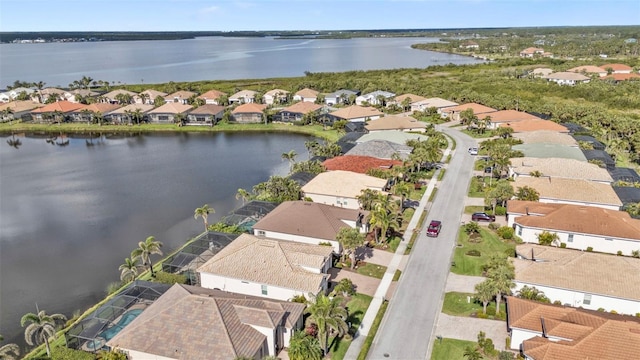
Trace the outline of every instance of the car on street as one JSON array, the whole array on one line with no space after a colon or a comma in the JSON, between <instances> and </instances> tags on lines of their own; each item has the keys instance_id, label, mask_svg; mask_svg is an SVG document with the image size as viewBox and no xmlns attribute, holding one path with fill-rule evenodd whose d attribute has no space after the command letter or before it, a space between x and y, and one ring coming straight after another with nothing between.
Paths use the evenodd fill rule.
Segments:
<instances>
[{"instance_id":1,"label":"car on street","mask_svg":"<svg viewBox=\"0 0 640 360\"><path fill-rule=\"evenodd\" d=\"M471 219L473 221L486 221L491 222L495 221L495 217L494 215L490 215L484 212L475 212L477 213L473 213Z\"/></svg>"},{"instance_id":2,"label":"car on street","mask_svg":"<svg viewBox=\"0 0 640 360\"><path fill-rule=\"evenodd\" d=\"M427 236L430 237L436 237L438 236L441 229L442 225L441 221L436 220L432 220L429 225L427 231Z\"/></svg>"},{"instance_id":3,"label":"car on street","mask_svg":"<svg viewBox=\"0 0 640 360\"><path fill-rule=\"evenodd\" d=\"M469 154L474 155L478 155L478 149L477 147L473 147L468 149Z\"/></svg>"}]
</instances>

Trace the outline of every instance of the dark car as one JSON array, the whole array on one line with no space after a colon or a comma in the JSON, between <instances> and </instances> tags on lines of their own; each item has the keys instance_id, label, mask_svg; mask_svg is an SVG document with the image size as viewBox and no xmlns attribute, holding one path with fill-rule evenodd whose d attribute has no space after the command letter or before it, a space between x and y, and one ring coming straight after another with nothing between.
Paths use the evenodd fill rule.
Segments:
<instances>
[{"instance_id":1,"label":"dark car","mask_svg":"<svg viewBox=\"0 0 640 360\"><path fill-rule=\"evenodd\" d=\"M473 213L471 219L473 221L486 221L491 222L495 221L495 217L494 215L490 215L484 212L475 212L477 213Z\"/></svg>"},{"instance_id":2,"label":"dark car","mask_svg":"<svg viewBox=\"0 0 640 360\"><path fill-rule=\"evenodd\" d=\"M427 230L427 236L432 237L436 237L438 236L442 226L441 221L436 220L432 220L429 225L428 229Z\"/></svg>"}]
</instances>

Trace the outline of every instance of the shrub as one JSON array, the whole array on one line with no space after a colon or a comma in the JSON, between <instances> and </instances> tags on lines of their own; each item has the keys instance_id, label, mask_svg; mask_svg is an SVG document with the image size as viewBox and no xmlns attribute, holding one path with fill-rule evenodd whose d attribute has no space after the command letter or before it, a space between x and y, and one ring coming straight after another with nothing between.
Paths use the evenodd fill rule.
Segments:
<instances>
[{"instance_id":1,"label":"shrub","mask_svg":"<svg viewBox=\"0 0 640 360\"><path fill-rule=\"evenodd\" d=\"M514 248L509 248L504 250L504 254L508 257L516 258L516 252Z\"/></svg>"},{"instance_id":2,"label":"shrub","mask_svg":"<svg viewBox=\"0 0 640 360\"><path fill-rule=\"evenodd\" d=\"M544 245L548 246L553 244L559 240L559 236L555 233L552 233L547 231L543 231L543 232L537 234L537 239L540 245Z\"/></svg>"},{"instance_id":3,"label":"shrub","mask_svg":"<svg viewBox=\"0 0 640 360\"><path fill-rule=\"evenodd\" d=\"M505 347L506 349L510 349L511 347L511 337L509 336L508 335L505 339Z\"/></svg>"},{"instance_id":4,"label":"shrub","mask_svg":"<svg viewBox=\"0 0 640 360\"><path fill-rule=\"evenodd\" d=\"M560 244L560 248L566 248L567 246L567 244L563 242Z\"/></svg>"},{"instance_id":5,"label":"shrub","mask_svg":"<svg viewBox=\"0 0 640 360\"><path fill-rule=\"evenodd\" d=\"M350 296L354 294L355 294L355 289L353 284L351 280L347 278L343 278L345 279L340 280L338 284L335 287L333 291L335 294L339 294L345 296Z\"/></svg>"},{"instance_id":6,"label":"shrub","mask_svg":"<svg viewBox=\"0 0 640 360\"><path fill-rule=\"evenodd\" d=\"M292 298L291 297L291 302L298 303L306 304L306 300L307 301L304 295L297 295Z\"/></svg>"},{"instance_id":7,"label":"shrub","mask_svg":"<svg viewBox=\"0 0 640 360\"><path fill-rule=\"evenodd\" d=\"M508 351L502 351L499 353L498 360L513 360L514 358L514 354ZM508 337L507 339L509 339ZM509 348L508 346L507 348Z\"/></svg>"},{"instance_id":8,"label":"shrub","mask_svg":"<svg viewBox=\"0 0 640 360\"><path fill-rule=\"evenodd\" d=\"M494 215L498 216L502 216L506 215L506 208L502 206L496 206Z\"/></svg>"},{"instance_id":9,"label":"shrub","mask_svg":"<svg viewBox=\"0 0 640 360\"><path fill-rule=\"evenodd\" d=\"M588 252L592 252L593 251L593 247L587 247L586 251Z\"/></svg>"},{"instance_id":10,"label":"shrub","mask_svg":"<svg viewBox=\"0 0 640 360\"><path fill-rule=\"evenodd\" d=\"M514 234L514 229L511 227L505 226L501 226L503 227L498 228L497 233L500 237L506 240L509 240L513 238Z\"/></svg>"},{"instance_id":11,"label":"shrub","mask_svg":"<svg viewBox=\"0 0 640 360\"><path fill-rule=\"evenodd\" d=\"M632 257L636 258L640 258L640 250L634 250L631 252L632 256Z\"/></svg>"},{"instance_id":12,"label":"shrub","mask_svg":"<svg viewBox=\"0 0 640 360\"><path fill-rule=\"evenodd\" d=\"M602 308L598 308L597 311L600 312L605 312L605 309L601 307Z\"/></svg>"},{"instance_id":13,"label":"shrub","mask_svg":"<svg viewBox=\"0 0 640 360\"><path fill-rule=\"evenodd\" d=\"M490 306L488 307L487 308L487 315L491 316L495 316L496 315L496 311L495 307L491 306Z\"/></svg>"},{"instance_id":14,"label":"shrub","mask_svg":"<svg viewBox=\"0 0 640 360\"><path fill-rule=\"evenodd\" d=\"M488 228L492 230L495 230L499 228L499 225L497 223L491 222L493 223L489 223Z\"/></svg>"},{"instance_id":15,"label":"shrub","mask_svg":"<svg viewBox=\"0 0 640 360\"><path fill-rule=\"evenodd\" d=\"M466 255L470 256L479 257L481 256L481 252L479 250L473 249L466 252Z\"/></svg>"},{"instance_id":16,"label":"shrub","mask_svg":"<svg viewBox=\"0 0 640 360\"><path fill-rule=\"evenodd\" d=\"M619 313L615 310L611 310L610 313L613 314L617 314Z\"/></svg>"},{"instance_id":17,"label":"shrub","mask_svg":"<svg viewBox=\"0 0 640 360\"><path fill-rule=\"evenodd\" d=\"M319 245L322 246L331 246L333 245L329 242L319 242Z\"/></svg>"},{"instance_id":18,"label":"shrub","mask_svg":"<svg viewBox=\"0 0 640 360\"><path fill-rule=\"evenodd\" d=\"M466 223L464 226L464 230L468 235L477 234L480 232L480 227L478 223L474 221L473 221Z\"/></svg>"},{"instance_id":19,"label":"shrub","mask_svg":"<svg viewBox=\"0 0 640 360\"><path fill-rule=\"evenodd\" d=\"M624 255L623 254L623 252L619 250L618 252L617 250L617 255L620 256Z\"/></svg>"},{"instance_id":20,"label":"shrub","mask_svg":"<svg viewBox=\"0 0 640 360\"><path fill-rule=\"evenodd\" d=\"M162 271L160 271L156 273L155 282L163 283L172 285L177 283L180 284L184 284L188 281L185 275L169 273Z\"/></svg>"},{"instance_id":21,"label":"shrub","mask_svg":"<svg viewBox=\"0 0 640 360\"><path fill-rule=\"evenodd\" d=\"M480 311L476 315L477 318L484 319L488 319L488 314L485 314Z\"/></svg>"},{"instance_id":22,"label":"shrub","mask_svg":"<svg viewBox=\"0 0 640 360\"><path fill-rule=\"evenodd\" d=\"M490 355L494 354L495 350L495 347L491 338L486 338L482 347L485 354Z\"/></svg>"},{"instance_id":23,"label":"shrub","mask_svg":"<svg viewBox=\"0 0 640 360\"><path fill-rule=\"evenodd\" d=\"M562 302L559 300L557 300L552 303L555 305L562 305Z\"/></svg>"},{"instance_id":24,"label":"shrub","mask_svg":"<svg viewBox=\"0 0 640 360\"><path fill-rule=\"evenodd\" d=\"M514 235L513 240L514 240L516 244L522 244L523 242L522 238L518 237L520 236Z\"/></svg>"}]
</instances>

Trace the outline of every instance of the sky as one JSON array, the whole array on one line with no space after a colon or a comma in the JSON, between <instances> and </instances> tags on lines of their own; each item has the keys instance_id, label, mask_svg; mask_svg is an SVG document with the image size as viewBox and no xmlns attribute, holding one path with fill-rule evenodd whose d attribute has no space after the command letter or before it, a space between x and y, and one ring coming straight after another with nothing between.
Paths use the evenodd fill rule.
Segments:
<instances>
[{"instance_id":1,"label":"sky","mask_svg":"<svg viewBox=\"0 0 640 360\"><path fill-rule=\"evenodd\" d=\"M504 27L612 25L640 25L640 0L282 0L61 0L0 0L0 31L229 31L252 30L346 30L369 29L432 29Z\"/></svg>"}]
</instances>

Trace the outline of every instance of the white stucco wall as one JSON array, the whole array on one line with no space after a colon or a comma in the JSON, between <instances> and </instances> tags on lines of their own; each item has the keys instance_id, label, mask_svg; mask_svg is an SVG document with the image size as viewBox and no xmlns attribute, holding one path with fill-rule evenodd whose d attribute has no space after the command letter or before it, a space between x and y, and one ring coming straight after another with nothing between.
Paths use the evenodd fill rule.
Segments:
<instances>
[{"instance_id":1,"label":"white stucco wall","mask_svg":"<svg viewBox=\"0 0 640 360\"><path fill-rule=\"evenodd\" d=\"M265 231L258 229L254 229L254 235L264 237L283 240L299 242L301 243L317 245L322 242L327 242L331 243L335 253L341 253L342 250L339 242L335 240L328 240L315 238L283 233L269 231Z\"/></svg>"},{"instance_id":2,"label":"white stucco wall","mask_svg":"<svg viewBox=\"0 0 640 360\"><path fill-rule=\"evenodd\" d=\"M305 193L304 196L311 198L313 202L335 206L340 207L352 209L359 209L360 206L356 198L344 197L339 197L331 195L318 194L310 193Z\"/></svg>"},{"instance_id":3,"label":"white stucco wall","mask_svg":"<svg viewBox=\"0 0 640 360\"><path fill-rule=\"evenodd\" d=\"M177 356L174 358L170 358L156 355L138 351L126 349L125 348L121 348L119 349L127 353L128 355L129 360L177 360L181 357ZM179 354L178 351L177 354Z\"/></svg>"},{"instance_id":4,"label":"white stucco wall","mask_svg":"<svg viewBox=\"0 0 640 360\"><path fill-rule=\"evenodd\" d=\"M524 329L516 328L511 328L511 349L516 350L520 350L521 345L523 341L530 339L536 336L542 336L542 333ZM571 340L569 339L560 338L556 337L550 336L547 338L551 341L557 342L563 340Z\"/></svg>"},{"instance_id":5,"label":"white stucco wall","mask_svg":"<svg viewBox=\"0 0 640 360\"><path fill-rule=\"evenodd\" d=\"M268 349L268 355L274 356L276 355L275 350L275 343L276 329L269 328L248 324L250 326L257 331L264 335L265 335Z\"/></svg>"},{"instance_id":6,"label":"white stucco wall","mask_svg":"<svg viewBox=\"0 0 640 360\"><path fill-rule=\"evenodd\" d=\"M309 291L284 288L266 284L255 283L238 279L230 278L214 274L199 272L201 279L201 286L205 288L215 289L247 295L262 297L266 298L286 301L298 295L307 295ZM262 294L262 285L267 285L267 294ZM326 281L324 281L318 285L326 291ZM317 293L320 289L319 289L312 292Z\"/></svg>"},{"instance_id":7,"label":"white stucco wall","mask_svg":"<svg viewBox=\"0 0 640 360\"><path fill-rule=\"evenodd\" d=\"M538 202L547 203L553 203L568 204L584 206L600 207L605 209L616 210L616 211L620 210L620 206L613 204L602 204L586 202L566 200L554 199L546 198L541 196Z\"/></svg>"}]
</instances>

